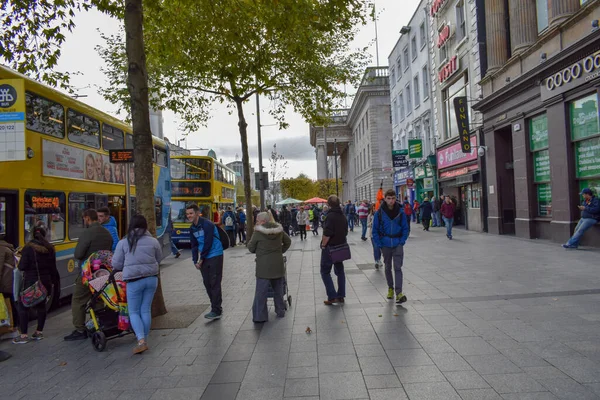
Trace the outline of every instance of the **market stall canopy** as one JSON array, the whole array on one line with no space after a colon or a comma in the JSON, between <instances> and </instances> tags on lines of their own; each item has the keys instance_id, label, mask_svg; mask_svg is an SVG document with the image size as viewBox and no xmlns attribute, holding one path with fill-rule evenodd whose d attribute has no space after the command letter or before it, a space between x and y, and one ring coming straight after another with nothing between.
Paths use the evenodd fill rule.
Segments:
<instances>
[{"instance_id":1,"label":"market stall canopy","mask_svg":"<svg viewBox=\"0 0 600 400\"><path fill-rule=\"evenodd\" d=\"M315 197L310 199L309 199L303 202L306 203L312 204L323 203L327 203L327 200L321 198Z\"/></svg>"},{"instance_id":2,"label":"market stall canopy","mask_svg":"<svg viewBox=\"0 0 600 400\"><path fill-rule=\"evenodd\" d=\"M276 203L276 205L282 205L295 204L299 204L304 203L300 200L299 200L289 197L291 198L287 198Z\"/></svg>"}]
</instances>

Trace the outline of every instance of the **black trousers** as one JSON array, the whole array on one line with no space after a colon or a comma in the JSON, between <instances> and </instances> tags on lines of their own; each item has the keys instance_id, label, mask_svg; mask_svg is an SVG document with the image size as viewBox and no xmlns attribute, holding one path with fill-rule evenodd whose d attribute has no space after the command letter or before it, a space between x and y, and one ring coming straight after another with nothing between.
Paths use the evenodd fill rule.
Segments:
<instances>
[{"instance_id":1,"label":"black trousers","mask_svg":"<svg viewBox=\"0 0 600 400\"><path fill-rule=\"evenodd\" d=\"M226 232L229 238L230 244L232 247L236 246L236 236L235 229L231 229L233 230L227 230Z\"/></svg>"},{"instance_id":2,"label":"black trousers","mask_svg":"<svg viewBox=\"0 0 600 400\"><path fill-rule=\"evenodd\" d=\"M202 264L201 271L205 287L211 303L211 311L219 315L222 313L222 294L221 285L223 270L223 255L221 255L216 257L205 259Z\"/></svg>"},{"instance_id":3,"label":"black trousers","mask_svg":"<svg viewBox=\"0 0 600 400\"><path fill-rule=\"evenodd\" d=\"M27 334L28 330L29 318L29 310L34 309L37 314L37 331L43 331L47 315L46 306L46 300L33 307L29 308L24 307L20 301L19 301L17 305L19 317L19 330L21 334ZM42 283L49 293L52 287L51 281L43 279ZM34 284L36 281L26 280L23 287L26 288Z\"/></svg>"},{"instance_id":4,"label":"black trousers","mask_svg":"<svg viewBox=\"0 0 600 400\"><path fill-rule=\"evenodd\" d=\"M306 230L306 226L304 223L303 225L299 225L300 236L302 238L300 239L308 237L307 236Z\"/></svg>"},{"instance_id":5,"label":"black trousers","mask_svg":"<svg viewBox=\"0 0 600 400\"><path fill-rule=\"evenodd\" d=\"M422 220L423 228L427 231L429 230L431 218L422 218Z\"/></svg>"}]
</instances>

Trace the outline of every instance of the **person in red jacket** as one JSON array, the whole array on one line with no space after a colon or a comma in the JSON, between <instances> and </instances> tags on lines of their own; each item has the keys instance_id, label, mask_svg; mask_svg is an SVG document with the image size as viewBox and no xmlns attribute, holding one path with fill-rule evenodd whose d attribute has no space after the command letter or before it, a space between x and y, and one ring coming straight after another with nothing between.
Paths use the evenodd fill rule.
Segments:
<instances>
[{"instance_id":1,"label":"person in red jacket","mask_svg":"<svg viewBox=\"0 0 600 400\"><path fill-rule=\"evenodd\" d=\"M444 220L447 231L447 236L450 241L452 238L452 227L454 218L455 206L449 196L446 196L444 201L441 207L441 212L443 220Z\"/></svg>"}]
</instances>

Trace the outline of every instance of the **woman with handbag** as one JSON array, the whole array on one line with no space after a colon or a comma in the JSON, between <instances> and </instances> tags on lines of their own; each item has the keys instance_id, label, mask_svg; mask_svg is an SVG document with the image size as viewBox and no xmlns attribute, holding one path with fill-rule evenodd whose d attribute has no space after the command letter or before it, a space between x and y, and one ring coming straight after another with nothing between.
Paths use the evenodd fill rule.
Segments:
<instances>
[{"instance_id":1,"label":"woman with handbag","mask_svg":"<svg viewBox=\"0 0 600 400\"><path fill-rule=\"evenodd\" d=\"M46 318L46 296L48 292L52 287L52 282L59 279L59 274L57 270L56 261L55 249L46 239L46 229L42 226L38 226L33 229L33 239L27 243L21 252L21 258L19 262L18 269L23 273L23 281L22 290L18 306L19 316L19 327L20 335L13 340L13 344L24 344L32 340L39 340L43 339L43 330ZM29 320L29 308L35 309L37 313L37 327L35 332L29 337L27 333Z\"/></svg>"},{"instance_id":2,"label":"woman with handbag","mask_svg":"<svg viewBox=\"0 0 600 400\"><path fill-rule=\"evenodd\" d=\"M147 220L142 215L136 215L131 218L127 236L118 243L112 258L112 266L115 271L123 271L123 278L127 285L127 294L128 308L131 325L138 340L137 346L132 350L135 355L148 350L147 339L151 324L151 305L158 285L159 265L162 258L162 249L157 239L152 236L148 230Z\"/></svg>"},{"instance_id":3,"label":"woman with handbag","mask_svg":"<svg viewBox=\"0 0 600 400\"><path fill-rule=\"evenodd\" d=\"M347 260L351 258L350 250L346 239L348 232L348 222L342 211L339 198L334 195L328 197L327 203L329 207L326 219L323 226L323 235L320 247L322 249L320 266L322 279L324 283L328 299L324 301L324 305L332 305L336 303L344 303L345 293L345 277L343 261ZM337 277L338 287L336 292L331 275L332 266Z\"/></svg>"}]
</instances>

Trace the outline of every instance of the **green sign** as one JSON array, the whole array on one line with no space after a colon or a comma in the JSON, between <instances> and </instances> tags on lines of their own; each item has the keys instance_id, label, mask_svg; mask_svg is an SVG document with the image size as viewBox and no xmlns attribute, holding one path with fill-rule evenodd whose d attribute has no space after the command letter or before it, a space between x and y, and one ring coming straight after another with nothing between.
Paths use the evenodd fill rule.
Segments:
<instances>
[{"instance_id":1,"label":"green sign","mask_svg":"<svg viewBox=\"0 0 600 400\"><path fill-rule=\"evenodd\" d=\"M571 135L573 140L582 139L599 133L598 102L597 95L595 94L574 101L570 103L570 115Z\"/></svg>"},{"instance_id":2,"label":"green sign","mask_svg":"<svg viewBox=\"0 0 600 400\"><path fill-rule=\"evenodd\" d=\"M545 184L541 184L537 185L538 212L538 215L544 217L552 215L551 204L552 206L551 191L551 184L547 183Z\"/></svg>"},{"instance_id":3,"label":"green sign","mask_svg":"<svg viewBox=\"0 0 600 400\"><path fill-rule=\"evenodd\" d=\"M420 139L409 139L408 142L409 158L422 158L423 156L423 151L422 140Z\"/></svg>"},{"instance_id":4,"label":"green sign","mask_svg":"<svg viewBox=\"0 0 600 400\"><path fill-rule=\"evenodd\" d=\"M600 175L600 137L590 139L581 141L575 143L576 173L576 178L582 178Z\"/></svg>"},{"instance_id":5,"label":"green sign","mask_svg":"<svg viewBox=\"0 0 600 400\"><path fill-rule=\"evenodd\" d=\"M408 149L402 149L398 150L394 150L392 151L392 155L408 155Z\"/></svg>"},{"instance_id":6,"label":"green sign","mask_svg":"<svg viewBox=\"0 0 600 400\"><path fill-rule=\"evenodd\" d=\"M545 113L541 115L537 116L530 119L530 145L531 151L535 151L543 149L548 148L548 134L547 117Z\"/></svg>"},{"instance_id":7,"label":"green sign","mask_svg":"<svg viewBox=\"0 0 600 400\"><path fill-rule=\"evenodd\" d=\"M534 182L545 182L551 180L549 150L542 150L537 152L533 153L534 169Z\"/></svg>"},{"instance_id":8,"label":"green sign","mask_svg":"<svg viewBox=\"0 0 600 400\"><path fill-rule=\"evenodd\" d=\"M420 165L414 168L414 175L415 179L419 179L423 178L427 176L426 173L425 169L423 165Z\"/></svg>"}]
</instances>

